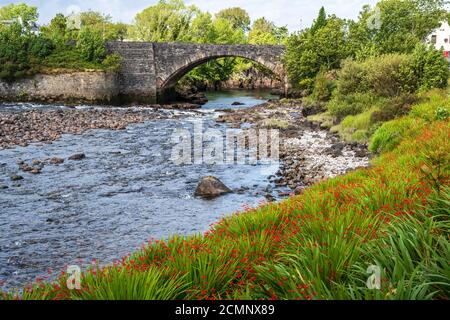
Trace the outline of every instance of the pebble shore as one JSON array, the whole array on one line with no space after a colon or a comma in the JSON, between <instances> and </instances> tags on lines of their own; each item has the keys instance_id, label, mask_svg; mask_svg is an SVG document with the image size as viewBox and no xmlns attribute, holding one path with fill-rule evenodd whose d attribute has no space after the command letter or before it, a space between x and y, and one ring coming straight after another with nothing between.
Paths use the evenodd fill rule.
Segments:
<instances>
[{"instance_id":1,"label":"pebble shore","mask_svg":"<svg viewBox=\"0 0 450 320\"><path fill-rule=\"evenodd\" d=\"M227 123L234 128L251 125L254 129L263 128L278 129L280 134L280 169L276 176L271 177L271 182L278 186L287 186L296 193L301 193L303 189L321 180L334 177L355 169L369 166L369 155L366 145L342 142L337 135L331 133L308 121L306 117L310 109L306 110L300 101L292 101L285 103L278 101L272 101L251 108L227 111L219 117L218 121Z\"/></svg>"}]
</instances>

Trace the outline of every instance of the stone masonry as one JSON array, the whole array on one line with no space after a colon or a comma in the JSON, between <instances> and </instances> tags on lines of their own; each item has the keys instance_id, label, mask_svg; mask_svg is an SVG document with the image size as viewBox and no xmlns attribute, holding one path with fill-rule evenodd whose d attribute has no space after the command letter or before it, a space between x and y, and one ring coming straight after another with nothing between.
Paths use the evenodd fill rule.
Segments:
<instances>
[{"instance_id":1,"label":"stone masonry","mask_svg":"<svg viewBox=\"0 0 450 320\"><path fill-rule=\"evenodd\" d=\"M241 57L256 61L274 72L281 81L287 86L286 78L281 58L284 52L284 46L258 45L218 45L183 43L160 43L138 42L108 42L108 52L117 53L123 57L122 68L118 75L119 87L118 95L126 100L139 101L153 101L172 89L181 77L194 68L210 60L225 57Z\"/></svg>"}]
</instances>

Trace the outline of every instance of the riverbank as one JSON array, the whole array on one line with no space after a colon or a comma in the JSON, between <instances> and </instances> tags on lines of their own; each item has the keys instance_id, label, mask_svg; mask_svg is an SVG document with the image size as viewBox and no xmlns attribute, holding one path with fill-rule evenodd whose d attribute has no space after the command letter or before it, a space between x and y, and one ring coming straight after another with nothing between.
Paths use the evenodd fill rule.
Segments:
<instances>
[{"instance_id":1,"label":"riverbank","mask_svg":"<svg viewBox=\"0 0 450 320\"><path fill-rule=\"evenodd\" d=\"M26 299L297 299L304 300L327 299L448 299L447 259L449 240L448 218L449 180L448 156L450 152L448 141L448 120L427 120L416 114L409 116L418 123L425 120L426 126L420 125L402 136L391 151L374 160L370 168L359 169L342 176L320 182L305 190L302 194L278 203L268 204L223 219L204 234L189 237L175 236L166 241L151 241L140 250L106 267L94 265L82 274L80 290L69 290L66 286L68 275L63 273L55 283L38 282L24 290L19 298ZM366 271L369 266L381 270L380 290L369 289L366 285L368 276ZM7 299L18 297L11 291L3 297ZM435 110L435 106L422 105L419 109L429 108Z\"/></svg>"},{"instance_id":2,"label":"riverbank","mask_svg":"<svg viewBox=\"0 0 450 320\"><path fill-rule=\"evenodd\" d=\"M355 143L346 143L341 141L338 135L334 134L307 120L307 116L310 112L311 107L301 100L274 100L254 107L235 110L227 110L225 114L220 116L217 121L226 123L233 128L239 128L250 125L256 129L275 129L279 131L280 145L280 158L281 166L276 176L271 177L271 182L278 186L287 186L297 193L301 193L305 188L325 179L332 178L353 170L369 166L369 153L367 149L367 145Z\"/></svg>"},{"instance_id":3,"label":"riverbank","mask_svg":"<svg viewBox=\"0 0 450 320\"><path fill-rule=\"evenodd\" d=\"M15 146L26 146L34 142L49 143L60 138L62 134L80 134L91 129L99 129L124 130L127 125L134 123L141 123L145 121L151 120L172 118L176 117L170 110L189 110L194 112L200 106L189 104L175 104L166 106L156 105L152 105L141 108L100 108L90 107L84 108L66 107L62 107L58 110L43 110L33 109L28 111L18 112L5 112L0 109L0 149L11 148Z\"/></svg>"}]
</instances>

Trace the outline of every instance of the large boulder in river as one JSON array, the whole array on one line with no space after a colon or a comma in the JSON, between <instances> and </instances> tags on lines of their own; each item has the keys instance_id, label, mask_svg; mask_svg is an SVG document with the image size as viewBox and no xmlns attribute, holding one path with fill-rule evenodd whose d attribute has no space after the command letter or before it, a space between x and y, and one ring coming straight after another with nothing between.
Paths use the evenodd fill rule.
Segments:
<instances>
[{"instance_id":1,"label":"large boulder in river","mask_svg":"<svg viewBox=\"0 0 450 320\"><path fill-rule=\"evenodd\" d=\"M227 193L231 193L233 191L229 188L218 179L215 177L211 176L207 176L202 178L197 187L195 192L195 196L198 196L206 198L213 198Z\"/></svg>"}]
</instances>

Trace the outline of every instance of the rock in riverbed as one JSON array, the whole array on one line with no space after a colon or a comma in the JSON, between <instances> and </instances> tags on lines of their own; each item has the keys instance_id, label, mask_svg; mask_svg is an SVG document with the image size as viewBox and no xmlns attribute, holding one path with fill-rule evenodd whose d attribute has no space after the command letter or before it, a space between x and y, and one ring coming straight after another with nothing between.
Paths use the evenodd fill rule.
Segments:
<instances>
[{"instance_id":1,"label":"rock in riverbed","mask_svg":"<svg viewBox=\"0 0 450 320\"><path fill-rule=\"evenodd\" d=\"M12 181L16 181L23 180L23 177L19 175L14 174L10 176L10 178Z\"/></svg>"},{"instance_id":2,"label":"rock in riverbed","mask_svg":"<svg viewBox=\"0 0 450 320\"><path fill-rule=\"evenodd\" d=\"M64 159L56 157L54 157L50 159L49 162L51 164L57 165L60 164L64 163Z\"/></svg>"},{"instance_id":3,"label":"rock in riverbed","mask_svg":"<svg viewBox=\"0 0 450 320\"><path fill-rule=\"evenodd\" d=\"M83 153L77 153L79 154L75 154L69 157L68 159L74 161L78 161L82 160L86 158L86 155Z\"/></svg>"},{"instance_id":4,"label":"rock in riverbed","mask_svg":"<svg viewBox=\"0 0 450 320\"><path fill-rule=\"evenodd\" d=\"M195 197L196 196L207 198L212 198L217 197L224 194L233 192L230 188L229 188L218 179L215 177L211 176L207 176L207 177L202 178L196 189L195 193Z\"/></svg>"}]
</instances>

